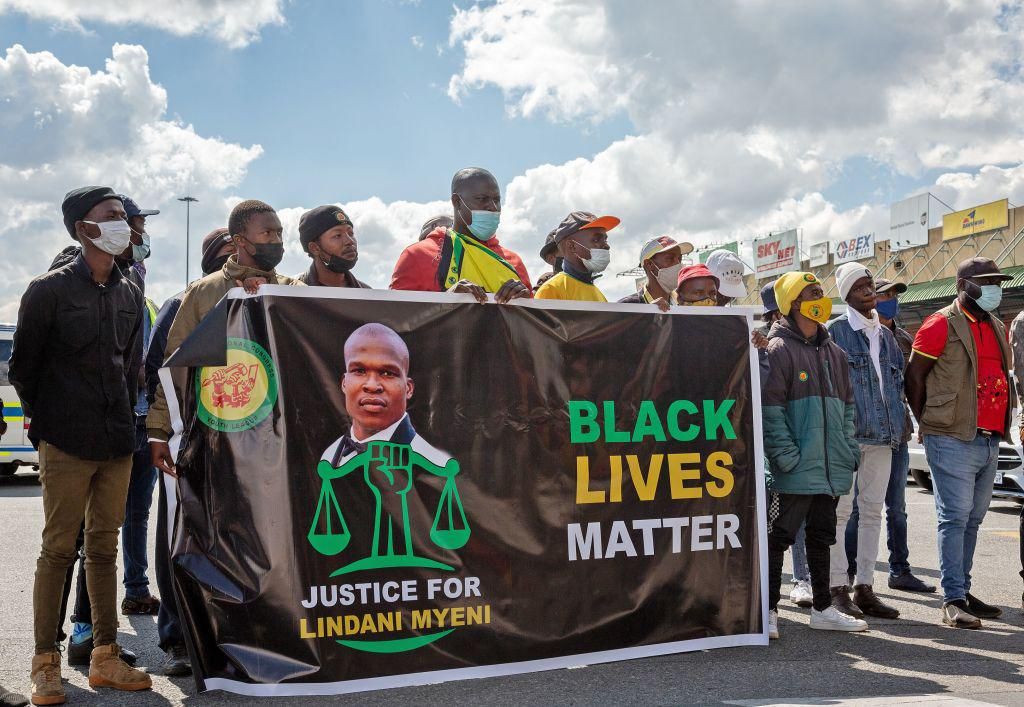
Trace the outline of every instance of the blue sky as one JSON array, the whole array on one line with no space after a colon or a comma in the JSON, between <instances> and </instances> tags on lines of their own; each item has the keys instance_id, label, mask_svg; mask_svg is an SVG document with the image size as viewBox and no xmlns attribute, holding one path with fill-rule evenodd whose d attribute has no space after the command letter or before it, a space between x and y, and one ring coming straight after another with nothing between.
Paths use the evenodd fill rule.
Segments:
<instances>
[{"instance_id":1,"label":"blue sky","mask_svg":"<svg viewBox=\"0 0 1024 707\"><path fill-rule=\"evenodd\" d=\"M87 33L54 29L51 22L17 15L0 16L0 45L22 44L30 51L51 51L64 62L101 69L115 42L142 44L149 53L151 78L168 90L169 114L194 125L198 133L247 145L260 143L266 151L236 191L275 204L358 200L376 195L387 201L400 199L427 201L445 197L452 173L469 163L487 166L503 183L534 165L593 155L631 129L625 114L601 123L553 124L541 118L508 118L500 91L492 87L469 94L458 106L446 94L449 77L458 71L463 56L447 46L451 5L446 3L340 2L318 1L287 6L287 25L264 27L259 41L235 50L204 36L178 37L156 29L90 24ZM413 45L413 36L423 41L421 49Z\"/></svg>"},{"instance_id":2,"label":"blue sky","mask_svg":"<svg viewBox=\"0 0 1024 707\"><path fill-rule=\"evenodd\" d=\"M202 200L192 212L191 263L196 264L199 236L224 223L232 205L242 198L260 198L279 208L289 249L281 270L294 275L310 262L294 240L301 212L321 203L342 203L354 219L362 253L356 274L374 286L386 288L394 261L427 217L446 210L451 174L467 165L488 167L504 188L501 241L521 254L535 278L545 269L537 254L544 235L572 209L609 213L623 218L612 237L612 272L629 271L644 240L664 234L702 245L799 227L804 245L888 231L889 203L926 189L958 208L1002 198L1024 203L1024 129L1016 115L1024 101L1024 25L1021 0L925 0L807 3L791 0L766 4L607 0L374 1L280 0L158 0L0 0L0 246L11 256L0 264L0 320L12 319L23 287L67 241L58 216L61 195L81 183L107 183L164 211L149 224L154 243L146 289L158 300L181 289L185 256L183 209L174 199L187 189ZM612 298L630 292L630 279L606 277L602 284Z\"/></svg>"}]
</instances>

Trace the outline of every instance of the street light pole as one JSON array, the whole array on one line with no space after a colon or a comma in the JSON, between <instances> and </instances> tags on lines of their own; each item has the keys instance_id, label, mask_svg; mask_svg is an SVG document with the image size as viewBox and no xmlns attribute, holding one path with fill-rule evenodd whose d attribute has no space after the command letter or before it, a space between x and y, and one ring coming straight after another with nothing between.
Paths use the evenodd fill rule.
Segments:
<instances>
[{"instance_id":1,"label":"street light pole","mask_svg":"<svg viewBox=\"0 0 1024 707\"><path fill-rule=\"evenodd\" d=\"M187 289L189 282L189 264L190 242L190 204L199 200L190 196L178 198L179 201L186 203L186 238L185 271L185 285Z\"/></svg>"}]
</instances>

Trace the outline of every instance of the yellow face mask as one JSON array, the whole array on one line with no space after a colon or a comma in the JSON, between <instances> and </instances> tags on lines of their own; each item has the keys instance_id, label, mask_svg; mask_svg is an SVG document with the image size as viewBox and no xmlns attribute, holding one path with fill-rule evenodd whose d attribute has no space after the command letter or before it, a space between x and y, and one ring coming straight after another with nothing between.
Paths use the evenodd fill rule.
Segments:
<instances>
[{"instance_id":1,"label":"yellow face mask","mask_svg":"<svg viewBox=\"0 0 1024 707\"><path fill-rule=\"evenodd\" d=\"M717 306L717 300L712 297L708 297L703 299L694 301L680 301L679 304L683 306Z\"/></svg>"},{"instance_id":2,"label":"yellow face mask","mask_svg":"<svg viewBox=\"0 0 1024 707\"><path fill-rule=\"evenodd\" d=\"M807 318L819 323L824 324L828 322L832 309L832 300L826 296L818 299L800 302L800 313Z\"/></svg>"}]
</instances>

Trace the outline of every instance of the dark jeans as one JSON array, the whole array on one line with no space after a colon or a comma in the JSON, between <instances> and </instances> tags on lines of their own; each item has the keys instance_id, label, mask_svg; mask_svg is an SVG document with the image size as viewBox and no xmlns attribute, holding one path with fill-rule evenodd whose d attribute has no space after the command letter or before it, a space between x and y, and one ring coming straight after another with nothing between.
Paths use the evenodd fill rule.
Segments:
<instances>
[{"instance_id":1,"label":"dark jeans","mask_svg":"<svg viewBox=\"0 0 1024 707\"><path fill-rule=\"evenodd\" d=\"M801 524L805 524L807 562L810 575L814 609L822 611L831 604L830 585L830 546L836 542L836 498L826 495L800 495L769 492L768 558L769 562L769 608L776 611L780 597L784 553L794 543Z\"/></svg>"},{"instance_id":2,"label":"dark jeans","mask_svg":"<svg viewBox=\"0 0 1024 707\"><path fill-rule=\"evenodd\" d=\"M910 572L906 504L905 495L909 465L908 443L903 443L893 454L890 476L885 498L887 538L887 545L889 552L889 575L895 577ZM857 534L859 514L855 496L852 514L845 530L845 544L850 574L856 574L857 542Z\"/></svg>"},{"instance_id":3,"label":"dark jeans","mask_svg":"<svg viewBox=\"0 0 1024 707\"><path fill-rule=\"evenodd\" d=\"M170 562L170 548L168 540L168 495L163 478L159 478L157 482L159 489L155 554L155 566L156 580L161 600L157 621L159 645L165 652L174 646L184 646L184 641L172 581Z\"/></svg>"},{"instance_id":4,"label":"dark jeans","mask_svg":"<svg viewBox=\"0 0 1024 707\"><path fill-rule=\"evenodd\" d=\"M154 487L157 481L158 470L153 466L143 416L141 429L137 424L137 444L133 459L133 463L126 505L125 520L121 530L122 549L124 564L124 583L126 597L130 599L143 599L150 594L149 586L147 549L148 525L153 496Z\"/></svg>"}]
</instances>

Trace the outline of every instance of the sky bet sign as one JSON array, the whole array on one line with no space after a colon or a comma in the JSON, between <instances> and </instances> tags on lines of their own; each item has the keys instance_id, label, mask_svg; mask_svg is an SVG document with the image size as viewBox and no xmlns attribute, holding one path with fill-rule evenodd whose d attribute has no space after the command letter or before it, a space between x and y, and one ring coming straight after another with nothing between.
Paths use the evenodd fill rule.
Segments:
<instances>
[{"instance_id":1,"label":"sky bet sign","mask_svg":"<svg viewBox=\"0 0 1024 707\"><path fill-rule=\"evenodd\" d=\"M837 265L848 262L862 260L872 257L874 253L874 234L873 233L835 242L834 247L834 263Z\"/></svg>"}]
</instances>

